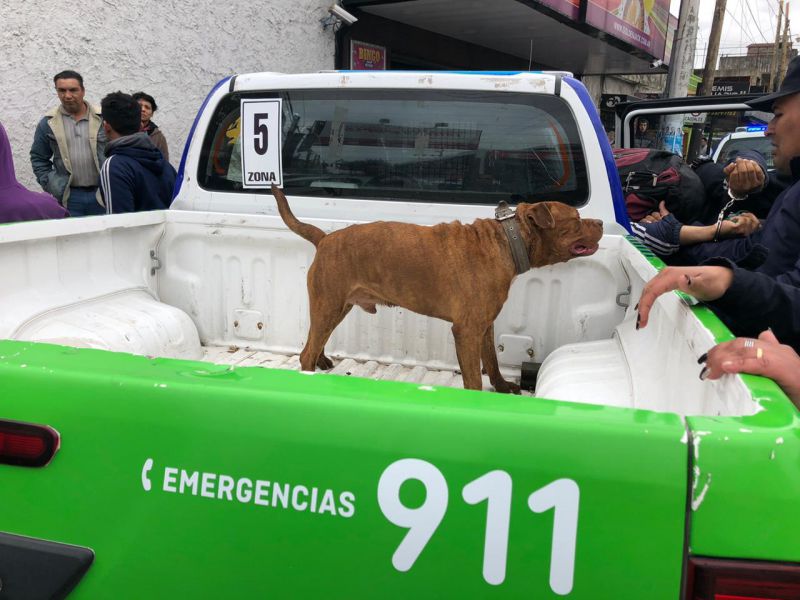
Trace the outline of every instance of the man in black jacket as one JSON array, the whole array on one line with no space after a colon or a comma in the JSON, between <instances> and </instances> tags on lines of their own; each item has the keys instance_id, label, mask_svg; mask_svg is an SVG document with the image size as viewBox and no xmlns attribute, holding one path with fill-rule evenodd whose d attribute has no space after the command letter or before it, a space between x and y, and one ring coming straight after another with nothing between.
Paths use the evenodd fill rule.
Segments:
<instances>
[{"instance_id":1,"label":"man in black jacket","mask_svg":"<svg viewBox=\"0 0 800 600\"><path fill-rule=\"evenodd\" d=\"M800 57L796 57L791 62L779 91L749 103L754 109L774 111L766 133L772 142L775 167L785 175L791 175L792 184L775 200L768 219L773 228L766 262L755 272L737 267L720 248L720 254L705 261L702 267L668 267L646 285L640 300L638 326L647 326L651 305L659 295L671 290L679 289L707 303L728 325L735 334L753 337L770 327L778 339L800 351ZM755 353L758 349L754 341L751 347Z\"/></svg>"},{"instance_id":2,"label":"man in black jacket","mask_svg":"<svg viewBox=\"0 0 800 600\"><path fill-rule=\"evenodd\" d=\"M146 132L139 132L141 111L139 104L132 96L118 91L106 96L101 102L103 125L108 141L106 148L106 159L101 168L100 178L101 190L108 214L150 210L166 209L170 206L176 177L176 171L163 157L160 151L154 146Z\"/></svg>"}]
</instances>

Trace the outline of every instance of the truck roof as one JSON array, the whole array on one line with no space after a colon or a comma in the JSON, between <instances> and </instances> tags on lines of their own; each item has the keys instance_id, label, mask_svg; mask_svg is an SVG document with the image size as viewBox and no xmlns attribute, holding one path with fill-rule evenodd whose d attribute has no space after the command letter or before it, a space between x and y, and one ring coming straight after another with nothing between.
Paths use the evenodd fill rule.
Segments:
<instances>
[{"instance_id":1,"label":"truck roof","mask_svg":"<svg viewBox=\"0 0 800 600\"><path fill-rule=\"evenodd\" d=\"M233 77L229 87L230 91L262 90L277 87L284 89L292 88L296 89L322 87L329 88L378 88L477 89L499 91L556 94L560 92L560 85L562 77L571 77L572 73L557 71L532 71L528 72L482 71L337 71L333 70L314 73L290 74L271 72L241 74Z\"/></svg>"}]
</instances>

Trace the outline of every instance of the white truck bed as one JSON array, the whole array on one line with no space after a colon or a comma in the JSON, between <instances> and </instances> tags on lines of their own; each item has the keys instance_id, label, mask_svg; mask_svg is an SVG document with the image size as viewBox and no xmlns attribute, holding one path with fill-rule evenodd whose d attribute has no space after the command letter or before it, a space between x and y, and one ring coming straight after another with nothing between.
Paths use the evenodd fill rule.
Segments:
<instances>
[{"instance_id":1,"label":"white truck bed","mask_svg":"<svg viewBox=\"0 0 800 600\"><path fill-rule=\"evenodd\" d=\"M422 365L406 366L395 363L380 363L374 360L356 360L352 358L333 358L334 368L326 373L338 375L367 378L377 380L400 381L425 385L451 387L463 387L462 377L458 370L444 369L430 369ZM299 370L299 354L288 355L249 348L211 346L204 348L202 361L238 367L253 366L278 369ZM488 377L484 375L484 388L490 389Z\"/></svg>"},{"instance_id":2,"label":"white truck bed","mask_svg":"<svg viewBox=\"0 0 800 600\"><path fill-rule=\"evenodd\" d=\"M0 264L4 265L4 288L0 296L0 337L235 365L295 369L309 327L305 274L313 258L314 247L288 230L279 218L272 216L171 211L29 223L0 228ZM654 268L623 236L605 235L597 254L527 273L515 279L508 302L494 324L500 366L508 378L518 377L521 362L542 362L535 396L577 402L691 414L728 415L752 414L760 409L737 376L714 382L699 381L697 357L713 345L713 338L676 294L659 299L647 329L635 332L633 307ZM417 315L401 308L379 307L375 316L355 308L334 333L325 352L337 362L334 374L414 382L420 385L461 386L450 323ZM314 220L326 232L350 224L346 221Z\"/></svg>"}]
</instances>

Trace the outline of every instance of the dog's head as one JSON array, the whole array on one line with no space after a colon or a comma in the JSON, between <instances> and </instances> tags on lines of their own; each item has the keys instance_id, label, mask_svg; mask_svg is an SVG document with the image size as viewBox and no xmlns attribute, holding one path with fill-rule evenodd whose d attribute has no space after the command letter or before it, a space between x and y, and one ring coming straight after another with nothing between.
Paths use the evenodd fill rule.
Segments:
<instances>
[{"instance_id":1,"label":"dog's head","mask_svg":"<svg viewBox=\"0 0 800 600\"><path fill-rule=\"evenodd\" d=\"M602 221L595 219L581 219L576 209L559 202L540 202L534 204L520 203L517 208L517 215L523 230L527 232L529 258L533 267L538 267L563 262L575 257L592 255L596 252L603 233Z\"/></svg>"}]
</instances>

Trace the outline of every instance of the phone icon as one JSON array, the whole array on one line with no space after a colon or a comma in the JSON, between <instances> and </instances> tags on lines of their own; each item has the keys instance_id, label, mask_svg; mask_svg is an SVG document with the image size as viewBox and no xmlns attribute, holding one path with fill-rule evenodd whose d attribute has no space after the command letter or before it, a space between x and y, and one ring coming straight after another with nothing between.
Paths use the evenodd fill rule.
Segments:
<instances>
[{"instance_id":1,"label":"phone icon","mask_svg":"<svg viewBox=\"0 0 800 600\"><path fill-rule=\"evenodd\" d=\"M148 475L153 466L153 458L148 458L145 462L142 469L141 476L141 480L144 490L150 492L152 485Z\"/></svg>"}]
</instances>

